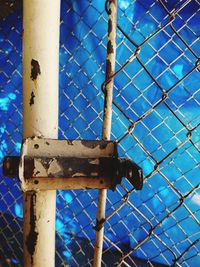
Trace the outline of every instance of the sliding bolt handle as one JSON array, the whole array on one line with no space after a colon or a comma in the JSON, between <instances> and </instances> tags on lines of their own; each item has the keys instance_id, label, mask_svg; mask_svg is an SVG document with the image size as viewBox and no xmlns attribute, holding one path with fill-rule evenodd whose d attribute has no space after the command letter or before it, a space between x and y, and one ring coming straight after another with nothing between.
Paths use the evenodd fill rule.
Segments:
<instances>
[{"instance_id":1,"label":"sliding bolt handle","mask_svg":"<svg viewBox=\"0 0 200 267\"><path fill-rule=\"evenodd\" d=\"M119 163L118 166L119 176L127 178L129 182L133 185L136 190L141 190L143 186L143 173L141 168L135 163L132 160L124 158L120 158L118 159Z\"/></svg>"}]
</instances>

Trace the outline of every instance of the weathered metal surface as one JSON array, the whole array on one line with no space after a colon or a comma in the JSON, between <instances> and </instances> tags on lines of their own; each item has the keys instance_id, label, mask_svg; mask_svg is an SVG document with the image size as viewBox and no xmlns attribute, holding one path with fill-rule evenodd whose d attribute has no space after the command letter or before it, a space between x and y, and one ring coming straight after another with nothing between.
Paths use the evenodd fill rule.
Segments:
<instances>
[{"instance_id":1,"label":"weathered metal surface","mask_svg":"<svg viewBox=\"0 0 200 267\"><path fill-rule=\"evenodd\" d=\"M128 159L118 158L117 147L116 142L108 141L60 140L56 140L36 138L27 138L22 145L22 149L21 162L19 157L7 157L4 159L3 170L5 175L12 176L19 176L22 183L22 187L24 191L32 190L73 189L96 188L105 189L105 188L114 190L117 184L121 183L122 177L126 177L129 181L137 190L141 189L143 184L142 171L135 163ZM58 149L57 154L55 154L55 147Z\"/></svg>"},{"instance_id":2,"label":"weathered metal surface","mask_svg":"<svg viewBox=\"0 0 200 267\"><path fill-rule=\"evenodd\" d=\"M114 190L113 185L110 180L111 179L105 178L98 178L94 179L94 178L79 177L78 179L76 178L40 178L36 178L28 179L25 184L25 190L43 191L44 190L71 190L90 189L109 189Z\"/></svg>"},{"instance_id":3,"label":"weathered metal surface","mask_svg":"<svg viewBox=\"0 0 200 267\"><path fill-rule=\"evenodd\" d=\"M70 157L64 158L65 157L59 158L46 158L48 157L38 158L30 157L26 156L24 159L24 177L25 179L45 177L54 178L58 177L63 178L78 178L82 177L101 178L110 178L110 180L117 180L117 168L118 160L115 158L74 158L76 157L68 158Z\"/></svg>"},{"instance_id":4,"label":"weathered metal surface","mask_svg":"<svg viewBox=\"0 0 200 267\"><path fill-rule=\"evenodd\" d=\"M84 157L88 158L95 157L108 157L117 156L117 144L111 141L83 140L59 140L55 139L39 138L36 137L32 138L28 138L23 141L22 148L22 157L27 155L37 157L52 157L56 156L65 157Z\"/></svg>"},{"instance_id":5,"label":"weathered metal surface","mask_svg":"<svg viewBox=\"0 0 200 267\"><path fill-rule=\"evenodd\" d=\"M117 183L117 179L114 175L114 168L109 168L110 160L113 158L117 158L117 147L116 143L109 141L59 140L36 138L29 138L24 141L22 146L21 161L19 168L19 176L22 188L24 191L31 190L56 189L106 188L114 189ZM57 178L57 182L53 178Z\"/></svg>"},{"instance_id":6,"label":"weathered metal surface","mask_svg":"<svg viewBox=\"0 0 200 267\"><path fill-rule=\"evenodd\" d=\"M25 180L24 184L26 189L36 190L49 189L77 189L108 188L114 190L116 186L121 180L119 176L117 176L117 166L118 160L114 158L54 158L40 158L24 157L24 176Z\"/></svg>"},{"instance_id":7,"label":"weathered metal surface","mask_svg":"<svg viewBox=\"0 0 200 267\"><path fill-rule=\"evenodd\" d=\"M34 59L32 59L31 62L31 73L30 77L32 81L36 80L39 74L40 76L41 74L40 66L38 61Z\"/></svg>"},{"instance_id":8,"label":"weathered metal surface","mask_svg":"<svg viewBox=\"0 0 200 267\"><path fill-rule=\"evenodd\" d=\"M135 163L131 160L126 158L119 158L118 161L118 165L117 163L118 169L119 174L120 172L120 177L126 177L128 180L133 186L136 190L141 190L143 186L143 172L141 168Z\"/></svg>"},{"instance_id":9,"label":"weathered metal surface","mask_svg":"<svg viewBox=\"0 0 200 267\"><path fill-rule=\"evenodd\" d=\"M108 37L107 48L106 69L106 80L104 84L105 93L104 110L103 125L102 134L103 140L109 140L110 138L111 127L112 113L113 88L114 84L114 80L113 75L115 71L116 48L116 31L117 23L116 25L117 17L117 1L113 0L111 1L107 1L108 4L109 2L109 7L108 14L109 12L108 23Z\"/></svg>"},{"instance_id":10,"label":"weathered metal surface","mask_svg":"<svg viewBox=\"0 0 200 267\"><path fill-rule=\"evenodd\" d=\"M36 213L36 202L37 194L34 192L32 192L30 196L30 210L29 214L30 218L30 231L28 235L27 236L25 241L26 245L28 251L31 256L31 264L33 264L33 257L35 250L37 242L38 234L38 233L36 230L36 220L37 222Z\"/></svg>"},{"instance_id":11,"label":"weathered metal surface","mask_svg":"<svg viewBox=\"0 0 200 267\"><path fill-rule=\"evenodd\" d=\"M110 140L111 130L112 110L113 92L114 80L113 75L115 70L116 50L116 39L117 17L117 0L106 0L106 8L108 8L108 15L109 13L108 22L108 38L107 47L106 70L106 80L104 84L105 86L104 114L103 120L102 135L103 140ZM102 252L103 244L104 228L103 223L100 230L96 232L95 249L94 254L94 258L93 267L101 267ZM99 190L98 201L97 222L104 220L105 216L106 200L107 192L104 188L103 190Z\"/></svg>"},{"instance_id":12,"label":"weathered metal surface","mask_svg":"<svg viewBox=\"0 0 200 267\"><path fill-rule=\"evenodd\" d=\"M26 250L24 257L24 266L31 266L31 267L35 266L39 267L40 266L54 266L54 257L51 259L53 255L46 255L46 252L50 251L55 248L51 245L54 245L51 239L50 233L54 233L54 218L56 217L51 217L52 208L55 213L55 205L53 205L54 201L54 190L48 191L48 199L46 194L43 193L46 191L39 191L33 190L35 191L27 191L24 195L24 216L29 222L29 226L23 225L29 229L26 229L25 227L24 246ZM47 234L48 239L44 240L42 239L47 233L41 232L41 230L45 231L48 230L48 236ZM50 209L48 209L48 205L51 205ZM47 207L47 211L43 210ZM38 251L39 247L42 250ZM43 230L42 225L44 228ZM48 240L48 242L45 241Z\"/></svg>"},{"instance_id":13,"label":"weathered metal surface","mask_svg":"<svg viewBox=\"0 0 200 267\"><path fill-rule=\"evenodd\" d=\"M58 138L58 98L59 92L58 88L59 58L59 40L60 18L60 0L55 1L43 0L33 0L35 1L24 0L23 3L23 138L38 136L46 138ZM24 241L24 266L29 267L55 267L55 222L56 194L55 190L48 191L45 189L38 192L28 191L24 194L24 227L23 231ZM21 164L20 171L23 164L22 159ZM22 182L22 190L24 184Z\"/></svg>"}]
</instances>

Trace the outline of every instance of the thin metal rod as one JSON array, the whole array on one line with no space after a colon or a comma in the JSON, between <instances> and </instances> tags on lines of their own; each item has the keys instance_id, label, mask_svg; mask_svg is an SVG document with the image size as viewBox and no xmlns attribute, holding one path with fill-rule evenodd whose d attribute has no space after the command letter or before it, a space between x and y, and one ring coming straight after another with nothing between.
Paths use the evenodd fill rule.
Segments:
<instances>
[{"instance_id":1,"label":"thin metal rod","mask_svg":"<svg viewBox=\"0 0 200 267\"><path fill-rule=\"evenodd\" d=\"M110 140L111 131L112 111L113 88L114 82L114 78L110 79L113 75L115 71L116 47L116 39L117 17L117 0L110 0L105 3L109 4L108 31L107 55L106 64L106 78L105 87L104 115L103 121L102 140ZM100 189L98 196L98 203L97 220L95 248L94 254L94 258L93 267L100 267L102 259L103 240L104 234L104 224L101 223L104 221L105 217L107 190L105 189ZM97 226L100 225L100 227Z\"/></svg>"},{"instance_id":2,"label":"thin metal rod","mask_svg":"<svg viewBox=\"0 0 200 267\"><path fill-rule=\"evenodd\" d=\"M24 0L23 3L23 91L23 138L38 136L54 139L58 137L58 76L59 34L60 12L60 0ZM24 194L24 229L23 233L24 243L24 267L53 267L55 264L55 220L56 198L56 191L30 191Z\"/></svg>"}]
</instances>

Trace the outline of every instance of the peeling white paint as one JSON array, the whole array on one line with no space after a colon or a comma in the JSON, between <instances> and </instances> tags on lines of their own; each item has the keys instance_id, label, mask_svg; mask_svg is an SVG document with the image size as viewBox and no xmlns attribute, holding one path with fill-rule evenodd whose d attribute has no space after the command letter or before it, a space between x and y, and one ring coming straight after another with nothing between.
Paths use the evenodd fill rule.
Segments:
<instances>
[{"instance_id":1,"label":"peeling white paint","mask_svg":"<svg viewBox=\"0 0 200 267\"><path fill-rule=\"evenodd\" d=\"M57 139L58 135L58 90L59 48L60 9L60 0L55 1L43 0L33 0L35 1L24 0L23 3L23 138L38 136ZM23 266L30 267L55 267L55 222L56 194L56 190L46 191L45 189L40 191L37 188L37 183L33 189L24 194L24 228L23 232L24 240L24 261ZM21 170L23 170L23 159L24 155L35 156L39 151L29 146L40 139L34 139L32 144L28 139L23 146L22 165ZM31 79L31 60L37 61L40 67L41 73L36 79ZM30 245L26 242L28 237L31 236L31 229L37 233L37 238L36 242L30 240ZM28 188L28 181L22 181L22 189L25 190ZM34 103L30 104L30 99L32 91L35 94ZM34 211L34 215L31 209L33 195L35 196ZM36 164L40 171L44 173L44 169L41 168L39 161ZM20 179L23 180L23 173L21 172ZM31 226L31 217L33 223Z\"/></svg>"},{"instance_id":2,"label":"peeling white paint","mask_svg":"<svg viewBox=\"0 0 200 267\"><path fill-rule=\"evenodd\" d=\"M99 163L99 159L94 159L96 160L90 160L89 163L91 164L98 165Z\"/></svg>"},{"instance_id":3,"label":"peeling white paint","mask_svg":"<svg viewBox=\"0 0 200 267\"><path fill-rule=\"evenodd\" d=\"M106 157L110 157L110 155L114 154L115 148L115 146L113 142L108 142L105 148L101 149L100 144L93 148L88 147L82 143L82 140L75 140L73 141L73 145L71 145L71 141L65 140L48 139L33 137L35 138L30 138L26 139L24 144L23 147L24 151L24 155L26 155L34 157L41 157L39 156L48 157L59 157L57 156L64 157L84 157L91 158Z\"/></svg>"},{"instance_id":4,"label":"peeling white paint","mask_svg":"<svg viewBox=\"0 0 200 267\"><path fill-rule=\"evenodd\" d=\"M49 167L47 171L47 176L53 175L54 176L58 175L58 176L63 174L64 173L63 169L60 165L58 161L56 159L52 159L52 160L49 165Z\"/></svg>"},{"instance_id":5,"label":"peeling white paint","mask_svg":"<svg viewBox=\"0 0 200 267\"><path fill-rule=\"evenodd\" d=\"M47 170L46 170L41 162L41 160L37 159L35 159L34 162L35 167L33 173L33 175L36 177L40 177L38 176L42 177L46 177L47 175Z\"/></svg>"}]
</instances>

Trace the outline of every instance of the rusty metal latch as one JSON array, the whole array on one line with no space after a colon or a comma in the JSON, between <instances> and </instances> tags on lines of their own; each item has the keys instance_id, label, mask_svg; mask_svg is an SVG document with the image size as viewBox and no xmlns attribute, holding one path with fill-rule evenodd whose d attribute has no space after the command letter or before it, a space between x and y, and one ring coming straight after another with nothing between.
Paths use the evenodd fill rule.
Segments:
<instances>
[{"instance_id":1,"label":"rusty metal latch","mask_svg":"<svg viewBox=\"0 0 200 267\"><path fill-rule=\"evenodd\" d=\"M21 182L22 190L25 191L35 190L68 189L101 189L105 188L115 190L117 184L120 184L123 177L126 177L136 190L141 190L143 183L142 169L129 159L118 157L117 146L116 142L108 141L68 140L57 140L37 138L28 138L22 143L21 157L13 157L9 156L4 158L3 167L4 176L14 177L18 176Z\"/></svg>"}]
</instances>

